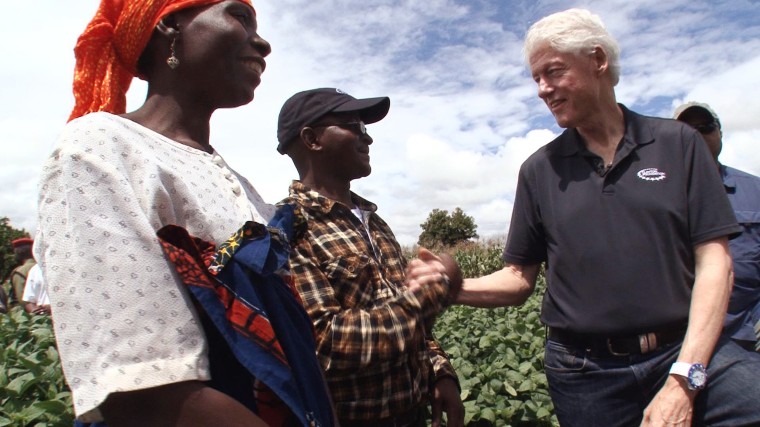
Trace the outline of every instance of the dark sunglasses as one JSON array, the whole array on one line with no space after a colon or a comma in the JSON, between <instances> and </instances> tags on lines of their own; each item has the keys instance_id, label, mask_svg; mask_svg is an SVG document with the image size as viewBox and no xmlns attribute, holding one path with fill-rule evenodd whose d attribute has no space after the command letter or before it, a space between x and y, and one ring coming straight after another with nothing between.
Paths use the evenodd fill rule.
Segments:
<instances>
[{"instance_id":1,"label":"dark sunglasses","mask_svg":"<svg viewBox=\"0 0 760 427\"><path fill-rule=\"evenodd\" d=\"M718 128L718 124L714 121L712 122L693 126L695 130L702 134L709 134L713 132Z\"/></svg>"},{"instance_id":2,"label":"dark sunglasses","mask_svg":"<svg viewBox=\"0 0 760 427\"><path fill-rule=\"evenodd\" d=\"M359 135L367 135L367 131L365 123L362 121L354 121L356 122L336 123L329 123L309 125L311 127L326 127L335 126L343 128L351 131Z\"/></svg>"}]
</instances>

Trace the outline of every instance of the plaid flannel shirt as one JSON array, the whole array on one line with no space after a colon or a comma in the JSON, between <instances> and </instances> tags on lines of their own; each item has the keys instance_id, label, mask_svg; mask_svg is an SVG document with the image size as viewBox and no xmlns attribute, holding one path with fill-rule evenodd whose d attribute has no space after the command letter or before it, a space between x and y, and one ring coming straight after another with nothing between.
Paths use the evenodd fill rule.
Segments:
<instances>
[{"instance_id":1,"label":"plaid flannel shirt","mask_svg":"<svg viewBox=\"0 0 760 427\"><path fill-rule=\"evenodd\" d=\"M435 317L442 309L448 293L448 284L443 282L410 292L404 285L406 262L399 245L387 224L375 212L377 206L352 193L353 203L362 210L371 212L366 216L369 236L363 223L347 206L323 196L295 180L290 188L289 197L280 203L294 204L301 231L297 229L290 260L296 287L315 326L318 357L324 369L339 418L346 420L367 420L399 415L426 401L429 388L436 377L450 376L456 379L456 373L439 345L431 338L429 328Z\"/></svg>"}]
</instances>

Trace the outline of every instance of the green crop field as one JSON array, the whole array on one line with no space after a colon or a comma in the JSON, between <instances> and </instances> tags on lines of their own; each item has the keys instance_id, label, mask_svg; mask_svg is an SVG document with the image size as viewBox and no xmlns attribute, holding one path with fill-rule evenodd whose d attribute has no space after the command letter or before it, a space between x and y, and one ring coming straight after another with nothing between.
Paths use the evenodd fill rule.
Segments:
<instances>
[{"instance_id":1,"label":"green crop field","mask_svg":"<svg viewBox=\"0 0 760 427\"><path fill-rule=\"evenodd\" d=\"M0 314L0 426L65 426L70 427L73 423L73 413L70 394L64 382L49 316L30 316L19 307L15 307L9 314Z\"/></svg>"},{"instance_id":2,"label":"green crop field","mask_svg":"<svg viewBox=\"0 0 760 427\"><path fill-rule=\"evenodd\" d=\"M535 292L523 306L492 309L482 309L460 306L452 306L438 318L433 333L448 354L459 376L466 413L465 424L469 426L551 426L558 425L548 391L548 387L543 370L543 352L546 332L539 320L540 304L545 284L541 274ZM475 277L487 274L502 268L502 245L496 243L477 246L469 245L456 250L454 254L466 277Z\"/></svg>"},{"instance_id":3,"label":"green crop field","mask_svg":"<svg viewBox=\"0 0 760 427\"><path fill-rule=\"evenodd\" d=\"M516 308L481 309L459 306L450 307L439 316L433 333L448 353L459 375L468 426L557 426L543 370L543 352L545 331L539 320L540 300L544 287L542 276L535 293L523 306ZM0 315L0 426L72 426L73 418L70 394L64 382L49 317L43 316L30 316L17 307L6 315ZM480 276L501 269L501 244L464 245L452 251L466 277Z\"/></svg>"}]
</instances>

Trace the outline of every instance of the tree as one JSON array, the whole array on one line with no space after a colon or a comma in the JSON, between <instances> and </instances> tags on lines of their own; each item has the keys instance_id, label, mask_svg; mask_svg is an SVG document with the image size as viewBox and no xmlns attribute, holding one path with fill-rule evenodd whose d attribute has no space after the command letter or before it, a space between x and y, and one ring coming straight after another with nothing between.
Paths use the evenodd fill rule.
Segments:
<instances>
[{"instance_id":1,"label":"tree","mask_svg":"<svg viewBox=\"0 0 760 427\"><path fill-rule=\"evenodd\" d=\"M11 243L15 239L23 237L30 237L26 230L22 229L21 230L13 228L10 224L10 219L6 217L1 217L0 222L0 280L4 281L4 280L11 270L16 267L16 263L13 250Z\"/></svg>"},{"instance_id":2,"label":"tree","mask_svg":"<svg viewBox=\"0 0 760 427\"><path fill-rule=\"evenodd\" d=\"M420 225L423 231L419 237L418 244L425 247L452 246L460 242L466 241L472 238L478 238L476 231L477 227L472 217L465 214L458 206L450 215L446 210L435 209L430 212L426 221Z\"/></svg>"}]
</instances>

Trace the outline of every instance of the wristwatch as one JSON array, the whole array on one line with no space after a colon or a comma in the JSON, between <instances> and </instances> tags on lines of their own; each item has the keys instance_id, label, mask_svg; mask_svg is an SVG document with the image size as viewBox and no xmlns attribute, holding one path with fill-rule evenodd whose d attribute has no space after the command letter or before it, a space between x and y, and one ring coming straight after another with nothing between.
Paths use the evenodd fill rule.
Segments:
<instances>
[{"instance_id":1,"label":"wristwatch","mask_svg":"<svg viewBox=\"0 0 760 427\"><path fill-rule=\"evenodd\" d=\"M669 372L669 373L685 377L687 380L687 385L690 390L700 390L705 387L707 380L707 374L706 369L703 364L697 363L693 364L684 362L674 362Z\"/></svg>"}]
</instances>

